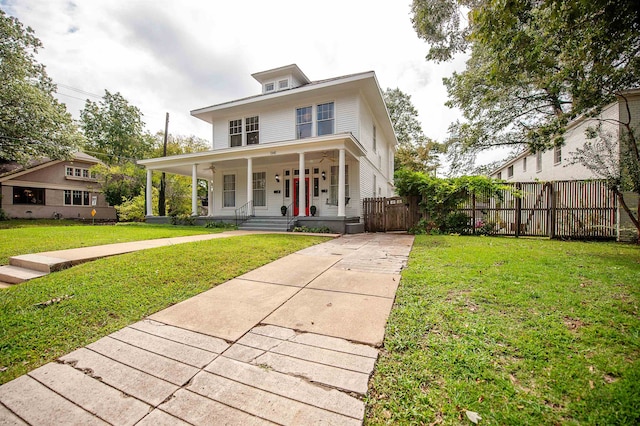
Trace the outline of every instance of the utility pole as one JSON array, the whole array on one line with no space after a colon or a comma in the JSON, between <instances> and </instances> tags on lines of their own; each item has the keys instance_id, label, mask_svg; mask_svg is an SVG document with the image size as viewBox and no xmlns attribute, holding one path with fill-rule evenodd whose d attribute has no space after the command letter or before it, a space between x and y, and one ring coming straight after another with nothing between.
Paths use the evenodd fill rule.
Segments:
<instances>
[{"instance_id":1,"label":"utility pole","mask_svg":"<svg viewBox=\"0 0 640 426\"><path fill-rule=\"evenodd\" d=\"M165 178L166 180L165 172L162 172L161 179L160 189L159 194L159 204L158 208L159 216L166 216L165 205L165 193L166 183ZM169 120L169 114L167 111L166 116L164 136L163 156L166 157L167 153L168 130Z\"/></svg>"}]
</instances>

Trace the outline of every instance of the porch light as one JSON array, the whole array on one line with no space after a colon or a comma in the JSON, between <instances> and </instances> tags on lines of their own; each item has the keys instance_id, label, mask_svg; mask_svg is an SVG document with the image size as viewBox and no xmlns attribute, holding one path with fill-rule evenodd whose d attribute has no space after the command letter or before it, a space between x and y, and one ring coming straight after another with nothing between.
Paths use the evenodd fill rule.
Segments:
<instances>
[{"instance_id":1,"label":"porch light","mask_svg":"<svg viewBox=\"0 0 640 426\"><path fill-rule=\"evenodd\" d=\"M280 179L279 174L275 174L275 179L278 184L280 181Z\"/></svg>"},{"instance_id":2,"label":"porch light","mask_svg":"<svg viewBox=\"0 0 640 426\"><path fill-rule=\"evenodd\" d=\"M322 180L326 180L326 176L325 171L322 171L321 175L322 179Z\"/></svg>"}]
</instances>

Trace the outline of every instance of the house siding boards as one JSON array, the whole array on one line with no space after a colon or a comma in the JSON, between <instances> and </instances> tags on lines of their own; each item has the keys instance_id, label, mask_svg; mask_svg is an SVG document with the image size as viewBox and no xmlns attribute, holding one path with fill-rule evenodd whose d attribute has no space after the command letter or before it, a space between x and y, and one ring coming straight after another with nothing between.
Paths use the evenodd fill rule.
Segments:
<instances>
[{"instance_id":1,"label":"house siding boards","mask_svg":"<svg viewBox=\"0 0 640 426\"><path fill-rule=\"evenodd\" d=\"M2 209L12 218L51 218L59 214L62 218L79 219L91 218L91 210L95 208L96 212L95 219L106 220L116 220L116 213L114 208L109 206L100 190L100 186L95 179L79 177L66 176L66 167L88 170L98 162L97 158L94 162L83 161L76 158L72 161L50 161L36 167L32 170L27 169L0 177L0 182L2 186ZM14 204L14 188L44 189L44 204ZM72 205L65 204L65 191L82 191L82 197L88 191L88 205ZM97 197L96 207L91 205L93 196Z\"/></svg>"}]
</instances>

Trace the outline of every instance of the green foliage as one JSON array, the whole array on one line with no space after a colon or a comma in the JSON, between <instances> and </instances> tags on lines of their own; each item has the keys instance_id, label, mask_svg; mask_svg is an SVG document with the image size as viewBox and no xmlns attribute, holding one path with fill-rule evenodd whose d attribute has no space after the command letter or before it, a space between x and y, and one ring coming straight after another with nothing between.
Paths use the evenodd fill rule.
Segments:
<instances>
[{"instance_id":1,"label":"green foliage","mask_svg":"<svg viewBox=\"0 0 640 426\"><path fill-rule=\"evenodd\" d=\"M38 63L35 58L36 51L43 46L30 27L25 28L16 18L8 16L4 11L0 10L0 140L0 160L15 161L25 164L35 158L47 157L53 159L69 158L72 152L76 151L82 139L64 105L54 98L56 87L45 71L44 65Z\"/></svg>"},{"instance_id":2,"label":"green foliage","mask_svg":"<svg viewBox=\"0 0 640 426\"><path fill-rule=\"evenodd\" d=\"M465 176L453 178L436 178L420 172L414 172L407 170L400 170L395 173L394 180L398 194L402 196L412 195L421 197L420 205L429 219L412 229L416 233L431 233L435 227L442 233L468 233L471 229L470 218L465 214L456 212L457 208L468 199L470 194L477 193L492 195L500 199L503 190L515 191L509 186L505 185L500 181L483 176Z\"/></svg>"},{"instance_id":3,"label":"green foliage","mask_svg":"<svg viewBox=\"0 0 640 426\"><path fill-rule=\"evenodd\" d=\"M144 190L146 183L146 175L144 170L132 163L126 162L122 164L109 166L100 164L91 169L96 172L97 178L100 183L107 202L113 206L119 206L124 202L137 196Z\"/></svg>"},{"instance_id":4,"label":"green foliage","mask_svg":"<svg viewBox=\"0 0 640 426\"><path fill-rule=\"evenodd\" d=\"M440 148L439 144L425 136L418 118L418 113L411 100L411 96L398 89L387 88L383 93L385 101L394 129L398 143L396 150L394 166L396 170L403 168L415 171L433 172L439 165L438 153Z\"/></svg>"},{"instance_id":5,"label":"green foliage","mask_svg":"<svg viewBox=\"0 0 640 426\"><path fill-rule=\"evenodd\" d=\"M238 229L235 225L221 221L207 221L205 225L205 228L212 229Z\"/></svg>"},{"instance_id":6,"label":"green foliage","mask_svg":"<svg viewBox=\"0 0 640 426\"><path fill-rule=\"evenodd\" d=\"M569 0L504 2L497 0L413 0L414 27L420 36L433 43L428 59L449 60L457 52L470 52L465 70L445 80L450 99L448 105L462 109L465 121L452 124L450 144L458 151L473 153L495 145L526 145L535 152L562 144L567 123L581 114L593 116L599 113L601 108L629 89L640 87L640 13L637 1L627 0L618 1L604 0L583 1Z\"/></svg>"},{"instance_id":7,"label":"green foliage","mask_svg":"<svg viewBox=\"0 0 640 426\"><path fill-rule=\"evenodd\" d=\"M131 198L125 200L119 205L115 206L119 221L128 222L144 222L146 215L146 195L143 190L141 193ZM157 211L158 189L154 187L152 190L152 195L153 203L152 201L153 214L157 215Z\"/></svg>"},{"instance_id":8,"label":"green foliage","mask_svg":"<svg viewBox=\"0 0 640 426\"><path fill-rule=\"evenodd\" d=\"M170 220L172 225L194 226L196 223L196 218L188 214L183 213L179 214L175 213L176 214L170 214Z\"/></svg>"},{"instance_id":9,"label":"green foliage","mask_svg":"<svg viewBox=\"0 0 640 426\"><path fill-rule=\"evenodd\" d=\"M81 112L81 126L87 140L85 144L85 150L99 158L107 164L112 165L122 164L144 158L151 150L153 143L153 137L144 132L144 124L141 111L136 107L132 105L119 93L113 94L106 90L102 100L97 103L87 99L84 108Z\"/></svg>"},{"instance_id":10,"label":"green foliage","mask_svg":"<svg viewBox=\"0 0 640 426\"><path fill-rule=\"evenodd\" d=\"M319 227L318 227L297 226L293 228L293 232L308 233L332 233L331 229L327 226Z\"/></svg>"}]
</instances>

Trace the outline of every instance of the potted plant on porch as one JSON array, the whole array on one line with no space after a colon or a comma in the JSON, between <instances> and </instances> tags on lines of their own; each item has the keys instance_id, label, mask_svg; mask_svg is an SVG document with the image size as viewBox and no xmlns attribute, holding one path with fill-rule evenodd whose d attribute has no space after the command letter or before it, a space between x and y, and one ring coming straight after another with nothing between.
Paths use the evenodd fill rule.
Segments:
<instances>
[{"instance_id":1,"label":"potted plant on porch","mask_svg":"<svg viewBox=\"0 0 640 426\"><path fill-rule=\"evenodd\" d=\"M281 209L281 212L282 216L286 216L287 212L287 206L283 205L282 204L280 211Z\"/></svg>"},{"instance_id":2,"label":"potted plant on porch","mask_svg":"<svg viewBox=\"0 0 640 426\"><path fill-rule=\"evenodd\" d=\"M317 207L315 205L311 205L310 208L310 212L312 216L315 216L317 211Z\"/></svg>"}]
</instances>

